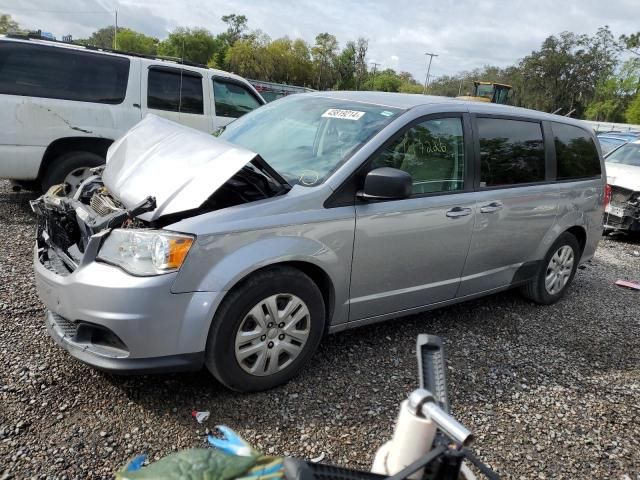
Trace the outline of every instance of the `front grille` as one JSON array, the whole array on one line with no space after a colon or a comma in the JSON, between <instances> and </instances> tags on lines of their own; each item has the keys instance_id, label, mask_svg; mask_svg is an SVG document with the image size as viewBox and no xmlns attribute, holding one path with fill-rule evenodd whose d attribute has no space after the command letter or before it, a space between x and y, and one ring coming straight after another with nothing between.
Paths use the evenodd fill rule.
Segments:
<instances>
[{"instance_id":1,"label":"front grille","mask_svg":"<svg viewBox=\"0 0 640 480\"><path fill-rule=\"evenodd\" d=\"M63 333L65 337L74 337L77 332L77 327L74 323L67 319L55 313L51 312L51 316L56 327Z\"/></svg>"}]
</instances>

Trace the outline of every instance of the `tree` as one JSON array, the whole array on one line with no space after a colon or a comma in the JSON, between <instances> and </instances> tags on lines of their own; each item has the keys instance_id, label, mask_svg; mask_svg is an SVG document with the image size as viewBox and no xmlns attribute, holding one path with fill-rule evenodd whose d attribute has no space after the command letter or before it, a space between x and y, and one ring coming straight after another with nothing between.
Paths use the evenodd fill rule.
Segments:
<instances>
[{"instance_id":1,"label":"tree","mask_svg":"<svg viewBox=\"0 0 640 480\"><path fill-rule=\"evenodd\" d=\"M357 90L361 89L368 76L368 72L367 65L366 56L368 49L368 40L362 37L358 37L356 44L355 73L355 89Z\"/></svg>"},{"instance_id":2,"label":"tree","mask_svg":"<svg viewBox=\"0 0 640 480\"><path fill-rule=\"evenodd\" d=\"M389 92L398 92L402 84L402 80L397 75L393 69L386 69L370 77L366 85L369 89L373 90Z\"/></svg>"},{"instance_id":3,"label":"tree","mask_svg":"<svg viewBox=\"0 0 640 480\"><path fill-rule=\"evenodd\" d=\"M354 89L356 85L356 80L355 76L356 72L356 56L357 54L355 42L349 40L343 50L335 59L334 64L334 68L337 78L336 88L343 90L347 90Z\"/></svg>"},{"instance_id":4,"label":"tree","mask_svg":"<svg viewBox=\"0 0 640 480\"><path fill-rule=\"evenodd\" d=\"M179 58L183 58L190 61L202 64L206 64L223 48L222 41L218 38L214 37L209 31L203 28L191 28L178 27L164 40L159 43L157 52L161 55Z\"/></svg>"},{"instance_id":5,"label":"tree","mask_svg":"<svg viewBox=\"0 0 640 480\"><path fill-rule=\"evenodd\" d=\"M316 86L317 90L324 90L330 87L333 83L333 73L330 69L334 63L338 47L338 43L335 36L325 32L321 33L316 36L316 42L312 50L312 55L316 72L317 79Z\"/></svg>"},{"instance_id":6,"label":"tree","mask_svg":"<svg viewBox=\"0 0 640 480\"><path fill-rule=\"evenodd\" d=\"M636 124L640 124L640 93L638 93L630 104L625 113L625 118L628 123Z\"/></svg>"},{"instance_id":7,"label":"tree","mask_svg":"<svg viewBox=\"0 0 640 480\"><path fill-rule=\"evenodd\" d=\"M11 16L7 14L0 14L0 34L4 34L16 31L19 29L19 24L13 20Z\"/></svg>"},{"instance_id":8,"label":"tree","mask_svg":"<svg viewBox=\"0 0 640 480\"><path fill-rule=\"evenodd\" d=\"M157 38L148 36L125 27L119 27L117 34L117 49L128 52L152 55L156 55L159 42ZM114 34L115 28L111 26L100 28L89 37L90 38L77 40L77 43L94 46L100 48L113 48L114 44Z\"/></svg>"},{"instance_id":9,"label":"tree","mask_svg":"<svg viewBox=\"0 0 640 480\"><path fill-rule=\"evenodd\" d=\"M227 49L225 60L226 65L235 73L249 78L267 80L270 78L273 67L268 59L265 51L270 39L262 32L256 31L249 35L235 42L231 47Z\"/></svg>"},{"instance_id":10,"label":"tree","mask_svg":"<svg viewBox=\"0 0 640 480\"><path fill-rule=\"evenodd\" d=\"M85 39L79 39L75 42L85 45L89 45L100 48L113 48L114 42L114 36L115 26L110 26L104 27L92 33L91 36Z\"/></svg>"},{"instance_id":11,"label":"tree","mask_svg":"<svg viewBox=\"0 0 640 480\"><path fill-rule=\"evenodd\" d=\"M226 32L218 36L226 42L228 46L232 46L236 41L242 38L242 34L248 29L248 22L247 17L243 15L230 14L221 17L222 21L228 25Z\"/></svg>"}]
</instances>

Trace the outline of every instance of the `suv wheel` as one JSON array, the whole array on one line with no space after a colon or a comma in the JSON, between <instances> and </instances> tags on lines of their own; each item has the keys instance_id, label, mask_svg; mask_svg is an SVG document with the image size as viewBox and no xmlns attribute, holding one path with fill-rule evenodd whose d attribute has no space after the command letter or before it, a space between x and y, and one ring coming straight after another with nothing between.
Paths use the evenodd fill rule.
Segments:
<instances>
[{"instance_id":1,"label":"suv wheel","mask_svg":"<svg viewBox=\"0 0 640 480\"><path fill-rule=\"evenodd\" d=\"M68 183L70 187L69 191L71 195L75 192L80 184L91 175L90 169L101 165L105 163L105 159L99 155L92 152L78 151L64 154L53 160L43 176L41 182L42 190L46 192L52 185L56 185L62 183Z\"/></svg>"},{"instance_id":2,"label":"suv wheel","mask_svg":"<svg viewBox=\"0 0 640 480\"><path fill-rule=\"evenodd\" d=\"M318 287L308 276L296 269L288 267L276 267L251 276L229 293L216 313L207 341L205 362L207 367L220 382L233 390L247 392L267 389L286 382L298 373L314 353L324 332L325 318L325 308L322 295Z\"/></svg>"},{"instance_id":3,"label":"suv wheel","mask_svg":"<svg viewBox=\"0 0 640 480\"><path fill-rule=\"evenodd\" d=\"M554 243L547 253L542 263L542 266L536 278L523 287L522 291L526 297L540 304L553 304L561 298L572 281L577 268L580 256L580 248L577 239L571 233L563 233Z\"/></svg>"}]
</instances>

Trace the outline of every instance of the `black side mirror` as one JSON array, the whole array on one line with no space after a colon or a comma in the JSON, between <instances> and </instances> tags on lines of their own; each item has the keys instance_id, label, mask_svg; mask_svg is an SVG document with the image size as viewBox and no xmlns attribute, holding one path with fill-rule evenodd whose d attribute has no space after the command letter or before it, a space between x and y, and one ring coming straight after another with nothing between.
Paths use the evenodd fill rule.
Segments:
<instances>
[{"instance_id":1,"label":"black side mirror","mask_svg":"<svg viewBox=\"0 0 640 480\"><path fill-rule=\"evenodd\" d=\"M409 197L412 192L412 178L410 174L402 170L389 167L382 167L370 171L365 178L363 191L358 195L365 200L384 200L403 199Z\"/></svg>"}]
</instances>

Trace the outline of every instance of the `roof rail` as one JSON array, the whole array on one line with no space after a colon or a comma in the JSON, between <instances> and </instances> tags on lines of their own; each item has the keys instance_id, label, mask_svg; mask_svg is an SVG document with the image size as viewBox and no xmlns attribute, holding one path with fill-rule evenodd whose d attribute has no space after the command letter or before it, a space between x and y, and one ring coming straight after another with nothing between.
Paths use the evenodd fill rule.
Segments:
<instances>
[{"instance_id":1,"label":"roof rail","mask_svg":"<svg viewBox=\"0 0 640 480\"><path fill-rule=\"evenodd\" d=\"M26 40L41 40L53 43L57 43L63 45L71 45L79 47L83 47L88 50L95 51L101 51L109 53L113 53L147 59L169 61L180 64L201 68L209 69L211 68L206 65L176 57L156 55L152 55L101 47L74 42L67 42L51 39L32 32L13 32L6 34L7 38Z\"/></svg>"}]
</instances>

